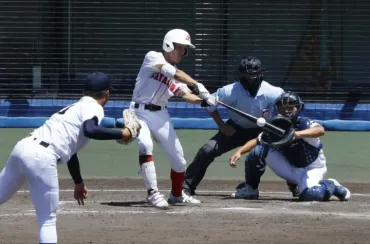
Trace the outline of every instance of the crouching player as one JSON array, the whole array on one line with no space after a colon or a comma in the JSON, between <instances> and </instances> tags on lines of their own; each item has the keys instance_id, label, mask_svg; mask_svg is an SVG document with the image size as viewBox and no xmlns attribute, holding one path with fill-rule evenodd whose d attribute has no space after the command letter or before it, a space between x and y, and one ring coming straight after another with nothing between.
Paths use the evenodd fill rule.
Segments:
<instances>
[{"instance_id":1,"label":"crouching player","mask_svg":"<svg viewBox=\"0 0 370 244\"><path fill-rule=\"evenodd\" d=\"M259 195L258 186L266 165L277 175L287 181L298 185L300 190L299 197L300 201L328 201L333 195L342 201L350 200L350 191L346 188L338 183L336 179L324 179L327 172L326 161L323 150L323 145L319 137L324 135L325 131L324 127L317 123L307 118L299 117L300 112L304 110L304 105L300 98L297 94L290 92L285 92L275 101L275 108L279 115L289 119L294 127L295 130L293 139L287 144L278 148L273 147L268 143L269 137L267 132L263 132L256 138L249 141L232 155L229 162L231 167L235 167L238 159L245 153L250 152L247 157L245 162L246 166L246 181L245 186L231 194L230 198L242 198L251 199L251 195L255 195L254 199L257 199Z\"/></svg>"}]
</instances>

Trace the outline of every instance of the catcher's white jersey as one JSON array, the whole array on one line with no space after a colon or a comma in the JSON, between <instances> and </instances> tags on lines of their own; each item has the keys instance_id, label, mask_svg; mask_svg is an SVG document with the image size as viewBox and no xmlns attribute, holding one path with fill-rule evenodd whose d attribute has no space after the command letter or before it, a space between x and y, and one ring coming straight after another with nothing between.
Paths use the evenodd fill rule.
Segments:
<instances>
[{"instance_id":1,"label":"catcher's white jersey","mask_svg":"<svg viewBox=\"0 0 370 244\"><path fill-rule=\"evenodd\" d=\"M88 143L89 139L84 135L82 126L84 121L85 121L97 116L99 125L104 116L104 111L102 106L93 98L85 96L76 103L71 105L52 115L51 118L46 121L44 125L35 130L31 133L33 137L37 138L38 140L46 142L50 144L50 148L60 157L62 163L68 162L70 158Z\"/></svg>"},{"instance_id":2,"label":"catcher's white jersey","mask_svg":"<svg viewBox=\"0 0 370 244\"><path fill-rule=\"evenodd\" d=\"M167 106L169 98L175 95L178 95L180 91L186 91L190 92L187 85L179 82L174 79L170 79L163 75L155 66L155 65L168 63L161 52L150 51L146 55L137 77L132 99L135 103L144 104L153 104L161 106Z\"/></svg>"}]
</instances>

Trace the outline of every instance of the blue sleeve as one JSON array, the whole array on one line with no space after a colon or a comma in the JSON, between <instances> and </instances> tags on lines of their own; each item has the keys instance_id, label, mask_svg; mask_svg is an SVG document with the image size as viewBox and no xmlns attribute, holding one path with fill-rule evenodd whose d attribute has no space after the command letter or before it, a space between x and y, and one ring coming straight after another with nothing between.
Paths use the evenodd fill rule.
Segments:
<instances>
[{"instance_id":1,"label":"blue sleeve","mask_svg":"<svg viewBox=\"0 0 370 244\"><path fill-rule=\"evenodd\" d=\"M102 127L98 125L98 119L95 115L93 118L88 120L84 121L83 126L83 131L85 136L91 139L100 140L117 140L122 138L122 131L120 130L114 130Z\"/></svg>"},{"instance_id":2,"label":"blue sleeve","mask_svg":"<svg viewBox=\"0 0 370 244\"><path fill-rule=\"evenodd\" d=\"M307 118L299 117L297 121L297 126L296 126L298 131L305 130L311 128L314 123L313 121Z\"/></svg>"},{"instance_id":3,"label":"blue sleeve","mask_svg":"<svg viewBox=\"0 0 370 244\"><path fill-rule=\"evenodd\" d=\"M79 184L83 182L82 176L81 175L79 161L77 155L78 154L74 154L67 163L68 169L71 176L75 184Z\"/></svg>"}]
</instances>

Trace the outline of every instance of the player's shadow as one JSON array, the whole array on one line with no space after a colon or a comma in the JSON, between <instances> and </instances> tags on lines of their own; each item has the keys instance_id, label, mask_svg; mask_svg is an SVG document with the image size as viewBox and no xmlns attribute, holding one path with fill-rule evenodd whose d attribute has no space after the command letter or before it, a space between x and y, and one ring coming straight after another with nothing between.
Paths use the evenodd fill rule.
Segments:
<instances>
[{"instance_id":1,"label":"player's shadow","mask_svg":"<svg viewBox=\"0 0 370 244\"><path fill-rule=\"evenodd\" d=\"M146 207L153 207L148 202L144 201L130 201L126 202L103 202L99 204L109 206L122 207L141 207L139 208Z\"/></svg>"}]
</instances>

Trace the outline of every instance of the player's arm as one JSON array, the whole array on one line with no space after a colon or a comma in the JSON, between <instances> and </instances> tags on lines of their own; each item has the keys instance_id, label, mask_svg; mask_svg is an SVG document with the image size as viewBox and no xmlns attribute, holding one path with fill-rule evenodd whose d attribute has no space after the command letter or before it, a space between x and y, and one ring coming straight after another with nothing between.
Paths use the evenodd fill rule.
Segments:
<instances>
[{"instance_id":1,"label":"player's arm","mask_svg":"<svg viewBox=\"0 0 370 244\"><path fill-rule=\"evenodd\" d=\"M247 142L241 147L230 157L229 162L230 166L234 168L237 167L236 162L236 161L240 159L241 155L242 155L249 152L254 148L257 146L258 142L258 137L253 139Z\"/></svg>"},{"instance_id":2,"label":"player's arm","mask_svg":"<svg viewBox=\"0 0 370 244\"><path fill-rule=\"evenodd\" d=\"M196 95L189 92L188 92L183 91L179 92L178 96L182 97L187 103L196 104L200 104L202 108L203 107L207 107L211 105L208 104L213 102L213 101L211 102L211 97L207 99L202 99ZM216 103L216 99L214 99L214 103L215 101Z\"/></svg>"},{"instance_id":3,"label":"player's arm","mask_svg":"<svg viewBox=\"0 0 370 244\"><path fill-rule=\"evenodd\" d=\"M78 154L74 154L67 163L68 169L71 176L75 184L74 197L77 201L79 205L84 205L84 201L87 197L87 189L82 178L81 174L79 161L77 155Z\"/></svg>"},{"instance_id":4,"label":"player's arm","mask_svg":"<svg viewBox=\"0 0 370 244\"><path fill-rule=\"evenodd\" d=\"M71 176L75 184L79 184L83 183L83 180L81 175L80 168L79 160L77 156L77 154L74 154L67 163L68 169Z\"/></svg>"},{"instance_id":5,"label":"player's arm","mask_svg":"<svg viewBox=\"0 0 370 244\"><path fill-rule=\"evenodd\" d=\"M115 130L102 127L98 125L98 119L95 115L94 117L88 120L84 121L83 126L83 131L85 136L91 139L100 140L119 140L121 139L125 141L130 139L131 135L130 131L126 128L122 130Z\"/></svg>"},{"instance_id":6,"label":"player's arm","mask_svg":"<svg viewBox=\"0 0 370 244\"><path fill-rule=\"evenodd\" d=\"M325 129L322 125L318 124L317 124L313 126L313 127L298 131L295 131L294 139L307 138L315 138L323 136L325 133Z\"/></svg>"},{"instance_id":7,"label":"player's arm","mask_svg":"<svg viewBox=\"0 0 370 244\"><path fill-rule=\"evenodd\" d=\"M193 104L201 104L202 100L201 98L200 98L196 95L188 92L182 91L180 93L179 91L179 96L183 98L186 102Z\"/></svg>"},{"instance_id":8,"label":"player's arm","mask_svg":"<svg viewBox=\"0 0 370 244\"><path fill-rule=\"evenodd\" d=\"M182 70L177 69L172 65L167 63L165 64L157 64L156 63L155 68L161 72L162 74L171 79L175 79L180 82L190 86L196 87L198 89L200 97L205 99L206 98L210 95L208 90L204 87L204 85L200 83L195 80Z\"/></svg>"},{"instance_id":9,"label":"player's arm","mask_svg":"<svg viewBox=\"0 0 370 244\"><path fill-rule=\"evenodd\" d=\"M233 135L235 132L234 128L233 128L225 123L221 117L218 111L218 104L216 103L215 105L207 107L208 112L215 122L220 130L226 135L229 136ZM232 105L233 103L233 98L225 89L224 87L217 90L216 94L212 94L217 97L217 101L218 100L225 103L225 104Z\"/></svg>"},{"instance_id":10,"label":"player's arm","mask_svg":"<svg viewBox=\"0 0 370 244\"><path fill-rule=\"evenodd\" d=\"M294 137L295 139L312 138L317 138L323 136L325 133L325 128L321 125L307 118L298 118L298 127L296 131L295 132Z\"/></svg>"}]
</instances>

